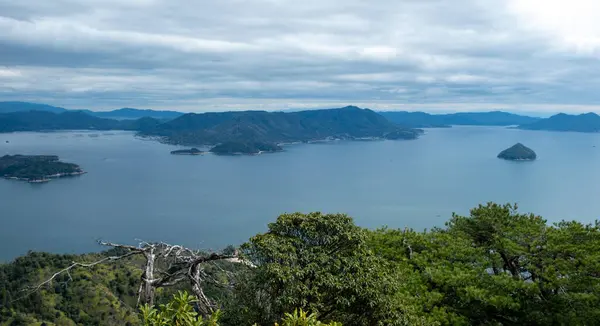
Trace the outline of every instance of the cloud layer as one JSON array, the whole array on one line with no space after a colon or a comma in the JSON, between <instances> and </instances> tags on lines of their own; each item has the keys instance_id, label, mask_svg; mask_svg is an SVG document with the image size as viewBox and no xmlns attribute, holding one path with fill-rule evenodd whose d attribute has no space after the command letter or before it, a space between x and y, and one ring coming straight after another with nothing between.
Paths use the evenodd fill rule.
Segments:
<instances>
[{"instance_id":1,"label":"cloud layer","mask_svg":"<svg viewBox=\"0 0 600 326\"><path fill-rule=\"evenodd\" d=\"M151 0L53 0L0 0L0 100L21 100L43 102L73 108L111 109L126 106L197 111L326 107L353 104L382 109L461 111L500 108L543 112L560 111L600 111L600 23L595 16L600 7L594 0L549 1L535 0L302 0L221 0L217 1Z\"/></svg>"}]
</instances>

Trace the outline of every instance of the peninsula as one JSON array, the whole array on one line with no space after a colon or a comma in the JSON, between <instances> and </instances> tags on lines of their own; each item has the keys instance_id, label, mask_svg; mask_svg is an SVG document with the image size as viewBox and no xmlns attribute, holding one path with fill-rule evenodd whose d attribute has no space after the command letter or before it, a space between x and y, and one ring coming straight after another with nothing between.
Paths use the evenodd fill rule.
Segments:
<instances>
[{"instance_id":1,"label":"peninsula","mask_svg":"<svg viewBox=\"0 0 600 326\"><path fill-rule=\"evenodd\" d=\"M171 151L171 154L176 155L200 155L206 153L203 151L201 151L194 147L195 148L178 150Z\"/></svg>"},{"instance_id":2,"label":"peninsula","mask_svg":"<svg viewBox=\"0 0 600 326\"><path fill-rule=\"evenodd\" d=\"M215 154L224 155L253 155L257 154L266 153L278 152L284 150L278 145L273 143L259 142L226 142L215 146L209 151Z\"/></svg>"},{"instance_id":3,"label":"peninsula","mask_svg":"<svg viewBox=\"0 0 600 326\"><path fill-rule=\"evenodd\" d=\"M37 183L46 182L53 178L80 175L85 173L78 165L71 163L67 163L59 161L59 157L54 155L5 155L0 158L0 176L5 178L26 181L32 183Z\"/></svg>"},{"instance_id":4,"label":"peninsula","mask_svg":"<svg viewBox=\"0 0 600 326\"><path fill-rule=\"evenodd\" d=\"M537 157L536 153L531 149L527 147L520 143L517 143L511 147L500 152L497 157L503 159L507 160L520 161L528 161L535 160Z\"/></svg>"}]
</instances>

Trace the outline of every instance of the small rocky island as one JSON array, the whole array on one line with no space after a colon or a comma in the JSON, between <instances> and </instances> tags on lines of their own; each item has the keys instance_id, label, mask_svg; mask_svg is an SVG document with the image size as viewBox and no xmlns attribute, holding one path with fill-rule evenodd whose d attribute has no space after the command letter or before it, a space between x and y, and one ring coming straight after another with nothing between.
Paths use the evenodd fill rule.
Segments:
<instances>
[{"instance_id":1,"label":"small rocky island","mask_svg":"<svg viewBox=\"0 0 600 326\"><path fill-rule=\"evenodd\" d=\"M257 142L226 142L215 146L209 151L213 153L221 155L254 155L263 153L267 153L278 152L284 150L278 145L273 143Z\"/></svg>"},{"instance_id":2,"label":"small rocky island","mask_svg":"<svg viewBox=\"0 0 600 326\"><path fill-rule=\"evenodd\" d=\"M53 178L58 178L68 176L74 176L86 173L77 165L72 163L67 163L59 161L59 157L54 155L5 155L0 158L0 176L10 179L26 181L32 183L42 183L50 181Z\"/></svg>"},{"instance_id":3,"label":"small rocky island","mask_svg":"<svg viewBox=\"0 0 600 326\"><path fill-rule=\"evenodd\" d=\"M200 149L194 148L190 148L192 149L187 149L177 150L171 151L171 154L176 155L200 155L206 153L203 151L198 150Z\"/></svg>"},{"instance_id":4,"label":"small rocky island","mask_svg":"<svg viewBox=\"0 0 600 326\"><path fill-rule=\"evenodd\" d=\"M507 160L520 161L528 161L535 160L537 157L536 153L531 149L527 147L520 143L517 143L511 147L499 153L497 157L503 159Z\"/></svg>"}]
</instances>

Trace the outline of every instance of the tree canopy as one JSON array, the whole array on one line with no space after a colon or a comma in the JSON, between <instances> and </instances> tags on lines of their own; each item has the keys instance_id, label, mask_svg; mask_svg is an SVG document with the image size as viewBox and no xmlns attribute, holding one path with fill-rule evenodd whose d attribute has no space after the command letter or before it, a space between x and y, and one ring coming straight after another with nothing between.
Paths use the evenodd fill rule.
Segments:
<instances>
[{"instance_id":1,"label":"tree canopy","mask_svg":"<svg viewBox=\"0 0 600 326\"><path fill-rule=\"evenodd\" d=\"M488 203L472 209L468 216L453 215L445 226L425 231L385 228L370 230L357 226L349 216L343 214L299 213L281 215L262 233L253 237L239 248L228 250L248 263L244 265L228 263L200 265L206 278L218 281L205 286L205 293L217 306L218 311L209 316L196 309L196 298L178 290L195 293L188 283L157 289L155 305L136 309L135 297L141 274L140 261L133 258L74 270L24 297L23 288L35 285L75 260L87 261L104 257L106 253L75 256L32 253L0 266L0 325L76 325L156 325L260 325L391 325L600 325L600 225L569 221L550 224L540 216L518 212L517 205ZM191 324L174 323L183 314Z\"/></svg>"}]
</instances>

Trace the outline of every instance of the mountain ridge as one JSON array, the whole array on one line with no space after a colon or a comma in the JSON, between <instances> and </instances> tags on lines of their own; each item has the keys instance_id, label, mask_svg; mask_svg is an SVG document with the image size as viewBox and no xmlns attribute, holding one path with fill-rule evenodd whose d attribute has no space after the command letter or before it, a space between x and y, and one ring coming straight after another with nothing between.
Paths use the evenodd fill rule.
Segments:
<instances>
[{"instance_id":1,"label":"mountain ridge","mask_svg":"<svg viewBox=\"0 0 600 326\"><path fill-rule=\"evenodd\" d=\"M583 132L589 133L600 132L600 117L598 114L591 112L576 115L572 115L564 113L559 113L548 118L542 119L534 123L522 125L518 127L519 129L530 130L562 131Z\"/></svg>"},{"instance_id":2,"label":"mountain ridge","mask_svg":"<svg viewBox=\"0 0 600 326\"><path fill-rule=\"evenodd\" d=\"M329 138L344 139L369 138L385 138L388 134L392 135L397 139L416 139L420 131L413 129L401 127L389 121L374 111L353 106L348 106L343 108L320 110L311 110L285 113L281 112L253 111L239 111L198 113L189 113L177 118L159 125L154 129L142 132L146 135L163 137L167 142L184 145L194 145L215 144L225 142L264 142L279 143L318 140Z\"/></svg>"},{"instance_id":3,"label":"mountain ridge","mask_svg":"<svg viewBox=\"0 0 600 326\"><path fill-rule=\"evenodd\" d=\"M185 114L182 112L167 110L140 109L134 108L123 108L107 111L94 111L86 109L67 109L46 104L18 101L0 101L0 113L10 113L36 111L50 112L54 113L75 112L83 112L96 117L120 120L129 119L137 119L145 117L148 117L160 119L172 119Z\"/></svg>"}]
</instances>

